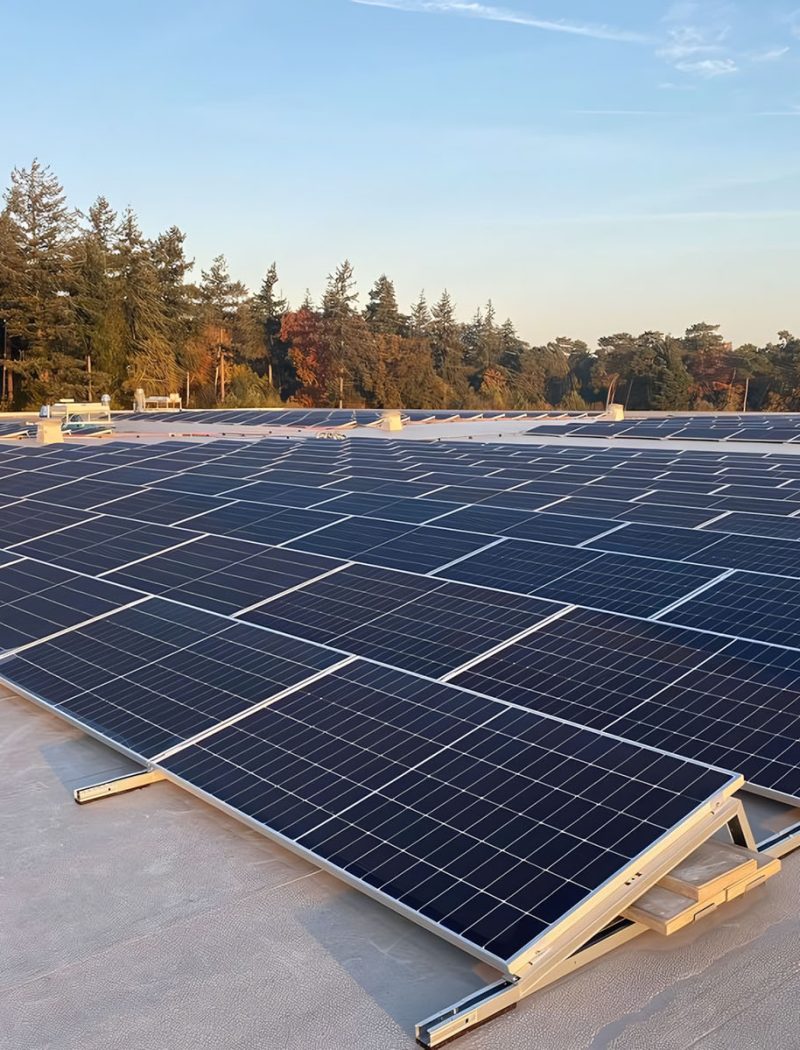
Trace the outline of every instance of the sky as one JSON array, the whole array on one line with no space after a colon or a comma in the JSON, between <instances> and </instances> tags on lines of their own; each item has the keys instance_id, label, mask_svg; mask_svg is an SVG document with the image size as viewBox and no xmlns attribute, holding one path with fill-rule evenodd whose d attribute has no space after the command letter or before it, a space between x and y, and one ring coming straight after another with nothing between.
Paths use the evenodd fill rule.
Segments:
<instances>
[{"instance_id":1,"label":"sky","mask_svg":"<svg viewBox=\"0 0 800 1050\"><path fill-rule=\"evenodd\" d=\"M354 264L363 303L375 277L388 273L405 308L424 290L430 302L447 286L464 320L490 296L501 319L511 315L522 338L538 344L563 334L592 341L602 334L651 328L677 333L698 320L721 324L728 339L765 343L781 329L800 329L800 0L497 0L232 0L106 1L4 0L4 85L0 98L0 180L35 156L52 167L75 205L84 209L102 192L118 210L132 205L147 236L175 223L185 231L195 276L222 252L234 275L256 289L269 262L276 259L284 293L297 306L308 287L317 299L328 275L345 256Z\"/></svg>"}]
</instances>

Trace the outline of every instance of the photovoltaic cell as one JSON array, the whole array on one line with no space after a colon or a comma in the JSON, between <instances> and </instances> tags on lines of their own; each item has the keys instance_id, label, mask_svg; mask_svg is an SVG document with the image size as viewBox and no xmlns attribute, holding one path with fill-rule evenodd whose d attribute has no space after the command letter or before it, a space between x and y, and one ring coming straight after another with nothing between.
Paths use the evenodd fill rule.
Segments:
<instances>
[{"instance_id":1,"label":"photovoltaic cell","mask_svg":"<svg viewBox=\"0 0 800 1050\"><path fill-rule=\"evenodd\" d=\"M581 905L603 882L624 878L632 862L715 792L731 787L732 777L529 712L514 710L456 689L358 661L167 758L162 766L187 784L256 821L274 835L319 859L419 920L458 937L465 947L505 965L569 910Z\"/></svg>"},{"instance_id":2,"label":"photovoltaic cell","mask_svg":"<svg viewBox=\"0 0 800 1050\"><path fill-rule=\"evenodd\" d=\"M14 648L48 636L57 631L74 626L95 616L106 614L139 597L136 593L104 582L82 577L53 566L24 559L0 569L0 651Z\"/></svg>"},{"instance_id":3,"label":"photovoltaic cell","mask_svg":"<svg viewBox=\"0 0 800 1050\"><path fill-rule=\"evenodd\" d=\"M92 515L82 511L52 506L32 500L22 500L0 507L0 545L6 548L66 527L90 520Z\"/></svg>"},{"instance_id":4,"label":"photovoltaic cell","mask_svg":"<svg viewBox=\"0 0 800 1050\"><path fill-rule=\"evenodd\" d=\"M600 729L608 729L619 716L626 714L728 645L730 639L643 620L577 608L541 628L536 632L490 656L453 678L454 683L499 699Z\"/></svg>"},{"instance_id":5,"label":"photovoltaic cell","mask_svg":"<svg viewBox=\"0 0 800 1050\"><path fill-rule=\"evenodd\" d=\"M196 539L186 545L114 572L108 578L150 594L157 594L217 612L231 614L272 597L291 587L304 583L336 567L334 560L300 552L264 546L233 538L208 536Z\"/></svg>"},{"instance_id":6,"label":"photovoltaic cell","mask_svg":"<svg viewBox=\"0 0 800 1050\"><path fill-rule=\"evenodd\" d=\"M665 618L670 622L752 640L761 641L796 648L800 647L800 579L772 578L745 572L735 573L665 614Z\"/></svg>"},{"instance_id":7,"label":"photovoltaic cell","mask_svg":"<svg viewBox=\"0 0 800 1050\"><path fill-rule=\"evenodd\" d=\"M167 549L193 538L192 533L163 526L128 521L118 518L97 517L89 522L73 526L19 545L15 548L18 553L48 561L53 564L80 572L95 575L126 565L132 561Z\"/></svg>"},{"instance_id":8,"label":"photovoltaic cell","mask_svg":"<svg viewBox=\"0 0 800 1050\"><path fill-rule=\"evenodd\" d=\"M246 620L305 638L309 638L401 668L437 678L554 614L561 606L536 599L363 566L352 566L275 600L245 616Z\"/></svg>"},{"instance_id":9,"label":"photovoltaic cell","mask_svg":"<svg viewBox=\"0 0 800 1050\"><path fill-rule=\"evenodd\" d=\"M290 638L203 614L197 621L178 604L157 602L153 611L144 606L125 611L118 623L114 615L98 624L29 649L0 663L0 676L132 752L148 758L248 708L338 662L341 656L318 646ZM139 644L140 639L152 642L152 646Z\"/></svg>"}]
</instances>

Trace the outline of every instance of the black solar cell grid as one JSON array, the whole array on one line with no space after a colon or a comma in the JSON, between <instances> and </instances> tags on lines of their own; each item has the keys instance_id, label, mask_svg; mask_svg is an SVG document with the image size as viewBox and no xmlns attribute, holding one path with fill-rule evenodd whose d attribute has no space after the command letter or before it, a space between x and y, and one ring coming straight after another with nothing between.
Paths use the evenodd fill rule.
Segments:
<instances>
[{"instance_id":1,"label":"black solar cell grid","mask_svg":"<svg viewBox=\"0 0 800 1050\"><path fill-rule=\"evenodd\" d=\"M347 494L336 494L333 499L327 499L325 493L319 493L323 498L322 502L314 504L314 509L345 515L353 515L408 523L410 525L427 523L456 508L455 504L450 505L424 498L400 498L369 493Z\"/></svg>"},{"instance_id":2,"label":"black solar cell grid","mask_svg":"<svg viewBox=\"0 0 800 1050\"><path fill-rule=\"evenodd\" d=\"M25 651L0 662L0 677L33 694L121 746L141 756L150 757L246 709L340 661L340 656L313 644L188 610L177 604L154 600Z\"/></svg>"},{"instance_id":3,"label":"black solar cell grid","mask_svg":"<svg viewBox=\"0 0 800 1050\"><path fill-rule=\"evenodd\" d=\"M800 519L740 512L728 512L717 519L704 525L703 531L782 538L789 540L800 540Z\"/></svg>"},{"instance_id":4,"label":"black solar cell grid","mask_svg":"<svg viewBox=\"0 0 800 1050\"><path fill-rule=\"evenodd\" d=\"M742 638L792 647L800 647L800 580L776 577L772 578L746 572L735 573L666 613L665 617L670 622Z\"/></svg>"},{"instance_id":5,"label":"black solar cell grid","mask_svg":"<svg viewBox=\"0 0 800 1050\"><path fill-rule=\"evenodd\" d=\"M18 553L48 561L55 565L92 575L97 575L124 566L133 561L168 549L192 539L193 534L187 531L113 517L103 516L18 545L15 549Z\"/></svg>"},{"instance_id":6,"label":"black solar cell grid","mask_svg":"<svg viewBox=\"0 0 800 1050\"><path fill-rule=\"evenodd\" d=\"M53 473L50 480L57 486L32 497L52 505L72 507L79 509L90 510L106 502L128 495L132 495L140 490L136 487L102 480L102 475L65 483L63 479Z\"/></svg>"},{"instance_id":7,"label":"black solar cell grid","mask_svg":"<svg viewBox=\"0 0 800 1050\"><path fill-rule=\"evenodd\" d=\"M329 644L347 652L361 654L397 667L438 678L498 644L543 621L561 608L557 603L424 578L412 574L355 565L292 592L244 616L248 621L298 636Z\"/></svg>"},{"instance_id":8,"label":"black solar cell grid","mask_svg":"<svg viewBox=\"0 0 800 1050\"><path fill-rule=\"evenodd\" d=\"M137 599L139 595L129 590L59 569L54 566L24 559L0 568L0 651L16 648L109 612Z\"/></svg>"},{"instance_id":9,"label":"black solar cell grid","mask_svg":"<svg viewBox=\"0 0 800 1050\"><path fill-rule=\"evenodd\" d=\"M0 545L8 547L62 528L90 520L92 515L82 511L54 506L31 500L22 500L0 505Z\"/></svg>"},{"instance_id":10,"label":"black solar cell grid","mask_svg":"<svg viewBox=\"0 0 800 1050\"><path fill-rule=\"evenodd\" d=\"M165 595L188 604L218 612L230 614L272 597L289 588L308 581L336 567L337 561L297 551L268 547L234 538L209 536L199 538L166 554L158 555L110 574L108 578L151 594Z\"/></svg>"},{"instance_id":11,"label":"black solar cell grid","mask_svg":"<svg viewBox=\"0 0 800 1050\"><path fill-rule=\"evenodd\" d=\"M494 537L427 526L414 527L386 520L353 518L292 541L287 545L291 548L388 567L424 573L438 568L457 558L467 555L492 542Z\"/></svg>"},{"instance_id":12,"label":"black solar cell grid","mask_svg":"<svg viewBox=\"0 0 800 1050\"><path fill-rule=\"evenodd\" d=\"M343 516L322 511L280 507L246 502L233 502L222 508L199 514L187 523L187 527L218 535L226 535L266 544L278 545L341 520Z\"/></svg>"},{"instance_id":13,"label":"black solar cell grid","mask_svg":"<svg viewBox=\"0 0 800 1050\"><path fill-rule=\"evenodd\" d=\"M620 878L630 863L716 791L730 785L730 777L528 712L501 708L496 702L358 661L167 758L162 765L172 773L429 922L438 924L470 948L506 963L610 878Z\"/></svg>"},{"instance_id":14,"label":"black solar cell grid","mask_svg":"<svg viewBox=\"0 0 800 1050\"><path fill-rule=\"evenodd\" d=\"M796 804L800 798L800 653L750 642L733 641L710 659L610 725L609 731L710 764L740 770L751 784L790 797Z\"/></svg>"},{"instance_id":15,"label":"black solar cell grid","mask_svg":"<svg viewBox=\"0 0 800 1050\"><path fill-rule=\"evenodd\" d=\"M155 489L140 490L132 495L107 503L100 504L97 509L97 513L156 524L173 525L182 521L228 505L224 498L166 491ZM187 524L189 528L204 531L197 526Z\"/></svg>"},{"instance_id":16,"label":"black solar cell grid","mask_svg":"<svg viewBox=\"0 0 800 1050\"><path fill-rule=\"evenodd\" d=\"M578 608L550 622L523 639L482 660L453 678L454 683L499 699L599 729L607 729L620 716L633 711L644 699L649 699L730 644L729 639L662 624Z\"/></svg>"},{"instance_id":17,"label":"black solar cell grid","mask_svg":"<svg viewBox=\"0 0 800 1050\"><path fill-rule=\"evenodd\" d=\"M249 482L243 485L231 489L225 494L227 498L287 507L305 508L310 507L325 499L329 489L322 490L298 485L276 484L265 482ZM331 492L331 497L336 494Z\"/></svg>"}]
</instances>

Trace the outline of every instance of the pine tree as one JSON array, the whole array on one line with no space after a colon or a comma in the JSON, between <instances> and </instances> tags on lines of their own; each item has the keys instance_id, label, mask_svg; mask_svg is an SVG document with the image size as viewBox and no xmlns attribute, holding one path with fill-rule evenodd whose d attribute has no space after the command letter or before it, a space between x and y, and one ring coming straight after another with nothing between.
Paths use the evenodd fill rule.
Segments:
<instances>
[{"instance_id":1,"label":"pine tree","mask_svg":"<svg viewBox=\"0 0 800 1050\"><path fill-rule=\"evenodd\" d=\"M413 337L422 337L427 336L431 320L430 313L423 289L411 310L409 321L409 334Z\"/></svg>"},{"instance_id":2,"label":"pine tree","mask_svg":"<svg viewBox=\"0 0 800 1050\"><path fill-rule=\"evenodd\" d=\"M429 330L432 348L434 366L437 372L450 385L455 387L461 377L462 355L462 346L459 336L459 328L455 315L455 308L448 291L444 290L439 300L432 309Z\"/></svg>"},{"instance_id":3,"label":"pine tree","mask_svg":"<svg viewBox=\"0 0 800 1050\"><path fill-rule=\"evenodd\" d=\"M125 335L122 314L115 284L116 271L113 244L117 234L118 216L104 197L99 197L85 216L86 223L74 243L72 261L71 301L75 317L77 337L83 354L92 361L93 398L99 393L119 388L125 380Z\"/></svg>"},{"instance_id":4,"label":"pine tree","mask_svg":"<svg viewBox=\"0 0 800 1050\"><path fill-rule=\"evenodd\" d=\"M280 340L282 318L288 307L287 300L277 293L278 277L276 264L273 260L265 275L260 288L253 300L254 315L261 327L261 337L269 384L281 391L285 381L287 368L287 347Z\"/></svg>"},{"instance_id":5,"label":"pine tree","mask_svg":"<svg viewBox=\"0 0 800 1050\"><path fill-rule=\"evenodd\" d=\"M322 309L326 348L324 373L324 383L327 388L330 403L334 404L343 400L345 378L346 372L352 374L356 367L360 367L359 355L363 349L359 344L360 327L355 309L358 298L353 268L349 260L345 259L328 278L328 282L323 298Z\"/></svg>"},{"instance_id":6,"label":"pine tree","mask_svg":"<svg viewBox=\"0 0 800 1050\"><path fill-rule=\"evenodd\" d=\"M209 342L214 345L216 373L215 383L222 401L226 399L226 370L234 361L238 347L234 344L234 325L238 309L247 294L247 289L241 282L232 280L224 255L217 255L208 271L201 271L199 294Z\"/></svg>"},{"instance_id":7,"label":"pine tree","mask_svg":"<svg viewBox=\"0 0 800 1050\"><path fill-rule=\"evenodd\" d=\"M13 360L7 363L7 369L18 376L23 385L16 395L21 402L33 403L63 396L86 397L86 368L76 339L75 320L68 295L70 279L70 253L76 222L75 213L68 207L62 186L51 170L35 159L28 169L14 169L11 175L11 185L5 195L4 245L0 260L0 284L8 297L4 309L9 338L16 349Z\"/></svg>"},{"instance_id":8,"label":"pine tree","mask_svg":"<svg viewBox=\"0 0 800 1050\"><path fill-rule=\"evenodd\" d=\"M385 335L400 335L406 326L407 320L401 316L399 312L393 283L384 273L376 281L369 293L369 300L364 311L364 316L373 333Z\"/></svg>"},{"instance_id":9,"label":"pine tree","mask_svg":"<svg viewBox=\"0 0 800 1050\"><path fill-rule=\"evenodd\" d=\"M115 246L118 290L125 335L127 379L124 386L129 392L141 387L148 393L166 394L175 390L179 384L180 374L173 348L168 340L169 326L163 303L158 275L149 246L142 234L135 215L130 208L125 210L121 221Z\"/></svg>"}]
</instances>

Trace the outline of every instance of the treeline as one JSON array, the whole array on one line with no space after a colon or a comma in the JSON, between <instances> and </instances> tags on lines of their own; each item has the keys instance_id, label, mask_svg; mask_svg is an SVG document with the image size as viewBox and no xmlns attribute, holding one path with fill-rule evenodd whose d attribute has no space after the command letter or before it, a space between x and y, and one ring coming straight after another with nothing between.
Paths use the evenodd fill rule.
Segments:
<instances>
[{"instance_id":1,"label":"treeline","mask_svg":"<svg viewBox=\"0 0 800 1050\"><path fill-rule=\"evenodd\" d=\"M255 294L231 276L222 254L192 282L193 261L185 256L185 234L174 225L154 238L145 237L132 210L117 213L102 196L84 214L70 207L57 177L37 160L28 168L13 170L0 215L0 334L2 354L1 408L21 410L65 396L81 400L109 392L116 407L128 406L137 387L151 394L188 393L191 407L256 407L282 404L368 406L487 408L601 407L608 399L625 403L629 409L742 409L800 409L800 339L783 330L774 344L733 348L714 325L698 323L679 338L656 331L609 334L594 347L564 336L540 347L520 339L511 320L499 321L490 300L467 322L460 321L447 290L430 304L423 293L406 313L399 308L391 279L380 275L361 303L351 265L345 260L330 276L320 304L308 295L295 307L280 295L277 265L271 264Z\"/></svg>"}]
</instances>

